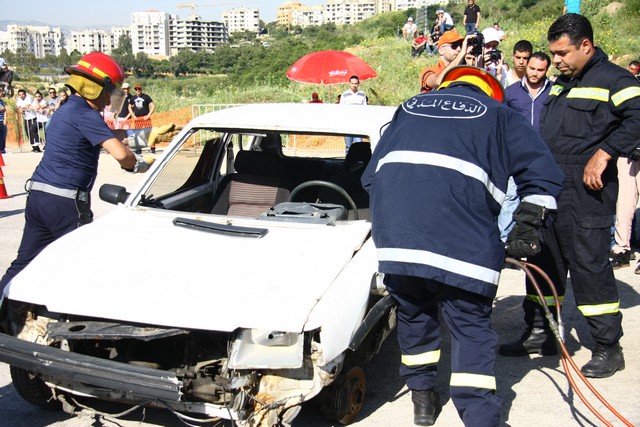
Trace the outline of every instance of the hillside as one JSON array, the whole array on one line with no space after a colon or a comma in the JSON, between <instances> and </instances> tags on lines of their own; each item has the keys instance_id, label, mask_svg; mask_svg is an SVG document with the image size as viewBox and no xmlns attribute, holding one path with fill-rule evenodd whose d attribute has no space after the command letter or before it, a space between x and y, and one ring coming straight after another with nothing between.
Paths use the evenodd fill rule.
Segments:
<instances>
[{"instance_id":1,"label":"hillside","mask_svg":"<svg viewBox=\"0 0 640 427\"><path fill-rule=\"evenodd\" d=\"M267 55L252 64L248 72L237 75L225 73L227 77L201 77L191 81L205 80L208 90L206 102L224 103L233 102L307 102L312 92L317 91L326 102L335 102L338 94L347 89L346 85L328 86L305 85L287 80L283 75L294 61L308 52L325 49L344 49L364 59L378 72L378 78L362 82L372 104L396 105L417 92L419 72L423 67L437 63L437 55L413 60L410 56L410 44L396 36L397 29L401 27L409 16L420 17L425 12L413 10L385 13L348 27L300 29L294 37L273 31L273 41ZM546 32L551 23L561 14L563 0L477 0L483 10L482 28L498 20L507 37L500 47L509 58L516 40L526 39L532 42L535 50L547 51ZM637 25L640 14L640 0L628 0L616 3L603 0L583 0L583 14L590 19L594 27L596 44L609 54L612 61L625 67L629 61L640 58L640 39L637 35ZM466 2L449 4L446 8L457 22L461 22L461 15ZM160 95L167 86L149 83L149 92ZM436 7L428 7L427 22L432 23ZM170 104L175 90L165 89L166 103ZM236 67L249 58L236 61Z\"/></svg>"},{"instance_id":2,"label":"hillside","mask_svg":"<svg viewBox=\"0 0 640 427\"><path fill-rule=\"evenodd\" d=\"M151 61L143 54L122 56L121 63L128 62L135 73L128 81L142 83L161 111L175 110L197 104L267 102L307 102L312 92L318 92L325 102L335 102L338 94L347 89L346 85L326 86L306 85L290 81L285 76L286 71L297 59L310 52L328 49L346 50L364 59L378 72L378 78L363 82L361 87L368 95L371 104L397 105L417 92L419 72L422 68L436 63L437 55L413 60L410 55L410 43L397 37L397 31L405 23L408 16L414 16L421 27L430 26L435 17L436 6L430 6L426 9L384 13L353 25L340 27L330 24L317 27L287 29L273 26L269 28L268 48L259 41L250 41L235 37L234 45L218 48L215 53L183 52L167 61ZM482 10L481 29L498 21L507 35L500 47L509 62L513 46L520 39L531 40L535 50L547 51L546 34L548 27L562 12L563 0L476 0ZM596 44L609 54L612 61L625 67L631 60L640 58L640 38L638 34L638 17L640 13L640 0L625 0L621 2L611 2L607 0L582 0L583 13L593 23ZM459 25L466 1L448 4L445 8ZM20 81L17 77L16 86L24 85L29 91L45 89L46 83L39 81ZM63 81L53 81L62 86Z\"/></svg>"}]
</instances>

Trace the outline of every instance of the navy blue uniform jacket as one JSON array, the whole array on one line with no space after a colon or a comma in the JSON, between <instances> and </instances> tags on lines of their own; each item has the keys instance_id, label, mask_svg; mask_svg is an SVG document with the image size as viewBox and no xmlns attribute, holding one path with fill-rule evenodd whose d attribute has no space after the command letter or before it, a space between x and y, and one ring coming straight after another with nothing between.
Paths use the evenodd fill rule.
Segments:
<instances>
[{"instance_id":1,"label":"navy blue uniform jacket","mask_svg":"<svg viewBox=\"0 0 640 427\"><path fill-rule=\"evenodd\" d=\"M540 136L523 116L489 97L475 86L455 82L445 89L418 95L401 104L374 151L373 156L361 180L370 195L373 237L377 250L380 272L421 277L431 279L489 297L495 296L504 258L504 245L500 240L497 217L504 199L509 176L513 176L522 200L555 209L555 200L562 188L563 175Z\"/></svg>"}]
</instances>

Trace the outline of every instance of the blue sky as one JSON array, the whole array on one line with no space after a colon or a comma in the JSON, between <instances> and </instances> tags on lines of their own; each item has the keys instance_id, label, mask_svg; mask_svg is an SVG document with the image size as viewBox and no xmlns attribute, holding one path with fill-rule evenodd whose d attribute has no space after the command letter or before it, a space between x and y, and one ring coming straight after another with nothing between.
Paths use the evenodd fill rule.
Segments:
<instances>
[{"instance_id":1,"label":"blue sky","mask_svg":"<svg viewBox=\"0 0 640 427\"><path fill-rule=\"evenodd\" d=\"M185 19L192 13L190 8L177 8L177 4L189 4L193 2L182 0L26 0L0 0L1 19L11 21L39 21L55 26L66 25L83 28L89 28L95 26L125 26L130 24L130 13L154 9L177 15ZM245 2L236 0L225 0L215 1L201 0L194 3L210 5L196 8L197 14L201 16L206 20L221 20L222 10L245 6L251 8L258 8L260 12L260 18L266 22L275 21L276 8L287 0L249 0ZM322 0L300 1L307 5L322 4Z\"/></svg>"}]
</instances>

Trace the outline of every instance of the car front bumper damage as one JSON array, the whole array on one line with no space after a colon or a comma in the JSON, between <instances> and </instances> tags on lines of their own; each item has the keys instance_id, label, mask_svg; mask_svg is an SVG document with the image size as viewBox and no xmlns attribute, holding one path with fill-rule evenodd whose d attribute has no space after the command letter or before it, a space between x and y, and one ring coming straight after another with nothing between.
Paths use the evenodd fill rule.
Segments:
<instances>
[{"instance_id":1,"label":"car front bumper damage","mask_svg":"<svg viewBox=\"0 0 640 427\"><path fill-rule=\"evenodd\" d=\"M238 414L230 408L209 403L195 402L185 402L181 401L183 383L173 372L122 363L79 354L40 344L32 343L0 332L0 361L39 375L48 384L62 390L70 390L74 393L109 400L140 404L147 406L170 408L174 410L204 414L210 416L238 420Z\"/></svg>"}]
</instances>

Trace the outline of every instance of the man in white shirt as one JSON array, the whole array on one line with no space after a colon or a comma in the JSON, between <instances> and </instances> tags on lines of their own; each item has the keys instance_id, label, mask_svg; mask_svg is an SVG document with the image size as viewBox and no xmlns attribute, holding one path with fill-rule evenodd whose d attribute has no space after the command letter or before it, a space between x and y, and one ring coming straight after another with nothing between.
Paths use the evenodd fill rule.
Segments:
<instances>
[{"instance_id":1,"label":"man in white shirt","mask_svg":"<svg viewBox=\"0 0 640 427\"><path fill-rule=\"evenodd\" d=\"M31 144L33 152L41 152L38 137L38 132L35 112L32 108L33 99L30 95L29 96L23 88L18 91L18 98L16 101L16 105L17 111L23 115L24 124L27 137Z\"/></svg>"},{"instance_id":2,"label":"man in white shirt","mask_svg":"<svg viewBox=\"0 0 640 427\"><path fill-rule=\"evenodd\" d=\"M349 78L350 89L346 91L341 95L340 100L340 104L347 105L367 105L367 98L365 94L362 90L359 90L359 83L360 85L359 76L354 75ZM346 136L345 139L346 152L348 152L350 147L353 143L362 142L362 138L357 137Z\"/></svg>"},{"instance_id":3,"label":"man in white shirt","mask_svg":"<svg viewBox=\"0 0 640 427\"><path fill-rule=\"evenodd\" d=\"M444 9L438 9L436 13L437 18L436 21L436 27L439 27L441 35L442 34L451 29L454 28L454 23L452 18L450 14L444 11Z\"/></svg>"},{"instance_id":4,"label":"man in white shirt","mask_svg":"<svg viewBox=\"0 0 640 427\"><path fill-rule=\"evenodd\" d=\"M406 40L413 40L416 36L417 29L417 25L414 23L413 18L409 16L407 21L403 27L402 30L403 38Z\"/></svg>"}]
</instances>

